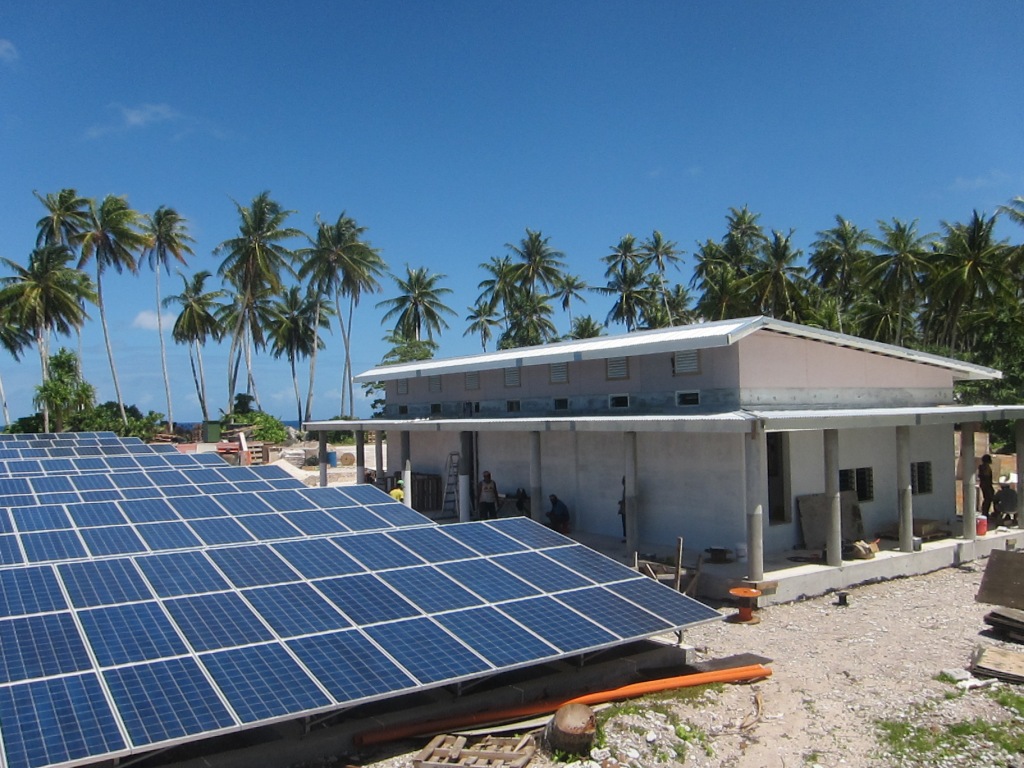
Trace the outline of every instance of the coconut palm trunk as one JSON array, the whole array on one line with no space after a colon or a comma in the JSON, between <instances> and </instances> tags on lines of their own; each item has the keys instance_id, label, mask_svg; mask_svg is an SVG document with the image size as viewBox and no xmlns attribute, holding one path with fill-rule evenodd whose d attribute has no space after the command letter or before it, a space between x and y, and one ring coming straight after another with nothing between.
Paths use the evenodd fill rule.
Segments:
<instances>
[{"instance_id":1,"label":"coconut palm trunk","mask_svg":"<svg viewBox=\"0 0 1024 768\"><path fill-rule=\"evenodd\" d=\"M96 287L99 311L106 349L112 377L117 403L123 424L127 427L128 421L122 396L110 338L103 297L102 280L102 270L97 261Z\"/></svg>"}]
</instances>

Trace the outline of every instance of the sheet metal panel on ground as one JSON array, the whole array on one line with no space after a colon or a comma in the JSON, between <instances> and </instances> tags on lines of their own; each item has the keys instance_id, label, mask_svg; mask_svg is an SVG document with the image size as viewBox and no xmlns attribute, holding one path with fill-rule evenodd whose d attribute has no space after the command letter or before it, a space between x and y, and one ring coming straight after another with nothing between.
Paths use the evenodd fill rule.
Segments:
<instances>
[{"instance_id":1,"label":"sheet metal panel on ground","mask_svg":"<svg viewBox=\"0 0 1024 768\"><path fill-rule=\"evenodd\" d=\"M348 708L361 703L597 650L719 618L718 613L523 517L439 526L371 486L308 488L277 467L229 467L218 456L181 454L173 446L149 445L103 432L74 435L0 435L0 735L4 766L20 768L81 764L156 749L256 725Z\"/></svg>"}]
</instances>

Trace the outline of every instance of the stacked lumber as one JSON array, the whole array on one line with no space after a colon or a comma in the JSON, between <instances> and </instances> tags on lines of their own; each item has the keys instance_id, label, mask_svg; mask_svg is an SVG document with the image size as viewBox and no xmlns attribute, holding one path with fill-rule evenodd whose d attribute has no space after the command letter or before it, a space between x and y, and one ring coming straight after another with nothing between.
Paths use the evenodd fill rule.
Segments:
<instances>
[{"instance_id":1,"label":"stacked lumber","mask_svg":"<svg viewBox=\"0 0 1024 768\"><path fill-rule=\"evenodd\" d=\"M509 738L489 736L470 744L465 736L459 736L442 734L437 736L419 753L414 757L413 764L416 768L441 768L445 766L472 766L476 768L522 768L528 764L536 750L533 736L528 734L522 737Z\"/></svg>"},{"instance_id":2,"label":"stacked lumber","mask_svg":"<svg viewBox=\"0 0 1024 768\"><path fill-rule=\"evenodd\" d=\"M994 631L1005 639L1019 643L1024 643L1024 611L1017 609L1002 607L998 607L984 616L984 620Z\"/></svg>"}]
</instances>

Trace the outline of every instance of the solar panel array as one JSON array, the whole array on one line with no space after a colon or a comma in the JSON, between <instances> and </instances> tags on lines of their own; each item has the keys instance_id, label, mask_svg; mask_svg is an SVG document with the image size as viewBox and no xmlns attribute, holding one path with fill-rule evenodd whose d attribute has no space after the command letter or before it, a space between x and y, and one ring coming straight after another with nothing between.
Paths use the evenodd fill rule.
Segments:
<instances>
[{"instance_id":1,"label":"solar panel array","mask_svg":"<svg viewBox=\"0 0 1024 768\"><path fill-rule=\"evenodd\" d=\"M257 725L335 710L415 690L487 676L500 671L592 651L717 618L720 614L523 517L440 527L371 486L309 488L276 467L239 467L102 433L0 437L0 737L7 768L73 765L138 753Z\"/></svg>"}]
</instances>

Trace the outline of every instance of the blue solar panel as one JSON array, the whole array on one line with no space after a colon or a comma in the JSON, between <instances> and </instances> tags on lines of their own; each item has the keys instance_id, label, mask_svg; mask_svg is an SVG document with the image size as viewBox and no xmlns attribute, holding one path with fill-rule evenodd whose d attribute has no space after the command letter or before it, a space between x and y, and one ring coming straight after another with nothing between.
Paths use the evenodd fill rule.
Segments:
<instances>
[{"instance_id":1,"label":"blue solar panel","mask_svg":"<svg viewBox=\"0 0 1024 768\"><path fill-rule=\"evenodd\" d=\"M88 490L112 489L114 486L110 479L105 475L96 474L94 475L82 475L72 476L69 478L73 486L79 491Z\"/></svg>"},{"instance_id":2,"label":"blue solar panel","mask_svg":"<svg viewBox=\"0 0 1024 768\"><path fill-rule=\"evenodd\" d=\"M0 617L13 616L54 611L67 607L56 576L50 567L31 567L0 571Z\"/></svg>"},{"instance_id":3,"label":"blue solar panel","mask_svg":"<svg viewBox=\"0 0 1024 768\"><path fill-rule=\"evenodd\" d=\"M244 645L273 639L272 634L237 593L215 593L174 599L164 602L168 611L194 649L200 651Z\"/></svg>"},{"instance_id":4,"label":"blue solar panel","mask_svg":"<svg viewBox=\"0 0 1024 768\"><path fill-rule=\"evenodd\" d=\"M143 499L155 499L162 498L164 495L162 491L154 487L144 487L142 488L125 488L120 490L123 498L128 500Z\"/></svg>"},{"instance_id":5,"label":"blue solar panel","mask_svg":"<svg viewBox=\"0 0 1024 768\"><path fill-rule=\"evenodd\" d=\"M70 613L58 613L0 620L0 683L9 682L88 670L91 666L88 654Z\"/></svg>"},{"instance_id":6,"label":"blue solar panel","mask_svg":"<svg viewBox=\"0 0 1024 768\"><path fill-rule=\"evenodd\" d=\"M307 539L276 544L273 548L299 571L307 579L337 576L363 571L364 567L353 560L330 541L323 539Z\"/></svg>"},{"instance_id":7,"label":"blue solar panel","mask_svg":"<svg viewBox=\"0 0 1024 768\"><path fill-rule=\"evenodd\" d=\"M80 498L77 492L63 492L61 493L41 493L37 494L38 503L44 505L73 503L78 502Z\"/></svg>"},{"instance_id":8,"label":"blue solar panel","mask_svg":"<svg viewBox=\"0 0 1024 768\"><path fill-rule=\"evenodd\" d=\"M405 529L392 532L387 535L401 544L416 552L419 556L430 562L436 563L464 559L473 557L475 553L450 537L438 526Z\"/></svg>"},{"instance_id":9,"label":"blue solar panel","mask_svg":"<svg viewBox=\"0 0 1024 768\"><path fill-rule=\"evenodd\" d=\"M420 614L419 609L373 575L367 574L343 577L316 582L315 586L343 611L354 623L362 625L415 616Z\"/></svg>"},{"instance_id":10,"label":"blue solar panel","mask_svg":"<svg viewBox=\"0 0 1024 768\"><path fill-rule=\"evenodd\" d=\"M223 478L219 473L212 469L190 469L187 473L183 473L190 484L197 485L205 485L223 482Z\"/></svg>"},{"instance_id":11,"label":"blue solar panel","mask_svg":"<svg viewBox=\"0 0 1024 768\"><path fill-rule=\"evenodd\" d=\"M215 732L233 726L234 720L219 698L194 659L180 658L108 670L103 673L117 707L125 723L132 743L138 747L169 741L194 734Z\"/></svg>"},{"instance_id":12,"label":"blue solar panel","mask_svg":"<svg viewBox=\"0 0 1024 768\"><path fill-rule=\"evenodd\" d=\"M479 674L491 668L488 663L427 618L413 619L368 627L364 631L416 678L425 684L446 680L453 680Z\"/></svg>"},{"instance_id":13,"label":"blue solar panel","mask_svg":"<svg viewBox=\"0 0 1024 768\"><path fill-rule=\"evenodd\" d=\"M69 478L65 476L45 476L33 478L28 481L35 493L48 493L70 491L75 490Z\"/></svg>"},{"instance_id":14,"label":"blue solar panel","mask_svg":"<svg viewBox=\"0 0 1024 768\"><path fill-rule=\"evenodd\" d=\"M206 545L211 545L250 542L255 538L235 520L230 518L212 518L191 521L190 526Z\"/></svg>"},{"instance_id":15,"label":"blue solar panel","mask_svg":"<svg viewBox=\"0 0 1024 768\"><path fill-rule=\"evenodd\" d=\"M637 574L634 570L585 546L575 544L575 546L546 550L543 555L597 583L608 583L635 578Z\"/></svg>"},{"instance_id":16,"label":"blue solar panel","mask_svg":"<svg viewBox=\"0 0 1024 768\"><path fill-rule=\"evenodd\" d=\"M247 723L288 715L295 715L327 706L332 702L282 647L275 645L261 645L204 655L201 659L241 721Z\"/></svg>"},{"instance_id":17,"label":"blue solar panel","mask_svg":"<svg viewBox=\"0 0 1024 768\"><path fill-rule=\"evenodd\" d=\"M525 545L497 531L483 523L467 523L455 525L446 526L445 532L454 539L480 553L486 555L492 555L524 551L528 548Z\"/></svg>"},{"instance_id":18,"label":"blue solar panel","mask_svg":"<svg viewBox=\"0 0 1024 768\"><path fill-rule=\"evenodd\" d=\"M366 566L375 570L388 568L422 564L424 560L383 534L366 534L358 536L341 536L333 539L340 547Z\"/></svg>"},{"instance_id":19,"label":"blue solar panel","mask_svg":"<svg viewBox=\"0 0 1024 768\"><path fill-rule=\"evenodd\" d=\"M30 533L21 536L21 540L28 562L40 562L71 559L88 556L81 541L73 530Z\"/></svg>"},{"instance_id":20,"label":"blue solar panel","mask_svg":"<svg viewBox=\"0 0 1024 768\"><path fill-rule=\"evenodd\" d=\"M125 524L127 521L116 504L109 501L102 501L67 505L66 508L72 518L79 527L118 525Z\"/></svg>"},{"instance_id":21,"label":"blue solar panel","mask_svg":"<svg viewBox=\"0 0 1024 768\"><path fill-rule=\"evenodd\" d=\"M0 534L5 533L12 533L14 530L8 511L4 509L0 509Z\"/></svg>"},{"instance_id":22,"label":"blue solar panel","mask_svg":"<svg viewBox=\"0 0 1024 768\"><path fill-rule=\"evenodd\" d=\"M115 489L110 489L106 490L86 491L79 492L84 502L90 502L120 500L124 498L123 494L119 491Z\"/></svg>"},{"instance_id":23,"label":"blue solar panel","mask_svg":"<svg viewBox=\"0 0 1024 768\"><path fill-rule=\"evenodd\" d=\"M0 688L0 721L3 725L3 746L7 768L42 768L49 765L80 761L99 756L114 757L126 752L126 746L98 679L91 674L40 680Z\"/></svg>"},{"instance_id":24,"label":"blue solar panel","mask_svg":"<svg viewBox=\"0 0 1024 768\"><path fill-rule=\"evenodd\" d=\"M360 485L348 486L339 489L342 493L353 501L359 504L375 504L392 503L394 500L386 493L373 485L365 484Z\"/></svg>"},{"instance_id":25,"label":"blue solar panel","mask_svg":"<svg viewBox=\"0 0 1024 768\"><path fill-rule=\"evenodd\" d=\"M290 641L287 644L300 660L325 686L333 697L341 703L383 695L413 688L417 683L358 631L351 630L322 635L312 636Z\"/></svg>"},{"instance_id":26,"label":"blue solar panel","mask_svg":"<svg viewBox=\"0 0 1024 768\"><path fill-rule=\"evenodd\" d=\"M308 584L289 584L245 590L243 594L270 625L282 637L293 637L349 627L350 622Z\"/></svg>"},{"instance_id":27,"label":"blue solar panel","mask_svg":"<svg viewBox=\"0 0 1024 768\"><path fill-rule=\"evenodd\" d=\"M242 515L264 513L272 511L270 507L257 496L249 493L224 493L217 495L217 501L233 515Z\"/></svg>"},{"instance_id":28,"label":"blue solar panel","mask_svg":"<svg viewBox=\"0 0 1024 768\"><path fill-rule=\"evenodd\" d=\"M646 578L638 578L631 581L611 585L608 589L618 595L656 613L676 626L681 626L722 619L722 615L716 610L678 592L663 587Z\"/></svg>"},{"instance_id":29,"label":"blue solar panel","mask_svg":"<svg viewBox=\"0 0 1024 768\"><path fill-rule=\"evenodd\" d=\"M0 538L0 565L10 565L24 562L24 557L22 553L16 536L12 535L2 535Z\"/></svg>"},{"instance_id":30,"label":"blue solar panel","mask_svg":"<svg viewBox=\"0 0 1024 768\"><path fill-rule=\"evenodd\" d=\"M531 596L539 594L539 590L489 561L478 559L441 564L437 568L491 603Z\"/></svg>"},{"instance_id":31,"label":"blue solar panel","mask_svg":"<svg viewBox=\"0 0 1024 768\"><path fill-rule=\"evenodd\" d=\"M335 508L324 510L349 529L356 531L364 531L388 529L394 526L366 508L352 507L350 508Z\"/></svg>"},{"instance_id":32,"label":"blue solar panel","mask_svg":"<svg viewBox=\"0 0 1024 768\"><path fill-rule=\"evenodd\" d=\"M159 596L167 597L216 591L229 588L228 584L220 575L214 566L199 552L181 552L168 554L141 557L135 560Z\"/></svg>"},{"instance_id":33,"label":"blue solar panel","mask_svg":"<svg viewBox=\"0 0 1024 768\"><path fill-rule=\"evenodd\" d=\"M274 510L284 512L289 511L306 510L315 509L316 505L307 498L296 491L292 490L278 490L274 491L269 491L261 494L260 498L272 507Z\"/></svg>"},{"instance_id":34,"label":"blue solar panel","mask_svg":"<svg viewBox=\"0 0 1024 768\"><path fill-rule=\"evenodd\" d=\"M540 548L546 547L561 546L574 543L572 540L536 522L524 517L511 517L487 522L487 524L515 539L531 547Z\"/></svg>"},{"instance_id":35,"label":"blue solar panel","mask_svg":"<svg viewBox=\"0 0 1024 768\"><path fill-rule=\"evenodd\" d=\"M336 488L320 487L315 488L305 488L298 491L302 495L314 502L320 508L353 507L357 505L349 497Z\"/></svg>"},{"instance_id":36,"label":"blue solar panel","mask_svg":"<svg viewBox=\"0 0 1024 768\"><path fill-rule=\"evenodd\" d=\"M118 505L129 520L136 523L176 521L180 519L168 503L164 499L152 498L148 499L119 501Z\"/></svg>"},{"instance_id":37,"label":"blue solar panel","mask_svg":"<svg viewBox=\"0 0 1024 768\"><path fill-rule=\"evenodd\" d=\"M83 608L152 599L152 593L129 559L111 559L62 564L57 567L73 605L77 608Z\"/></svg>"},{"instance_id":38,"label":"blue solar panel","mask_svg":"<svg viewBox=\"0 0 1024 768\"><path fill-rule=\"evenodd\" d=\"M32 531L49 531L61 529L69 529L73 526L62 506L39 506L28 508L19 508L11 510L11 516L19 531L25 532Z\"/></svg>"},{"instance_id":39,"label":"blue solar panel","mask_svg":"<svg viewBox=\"0 0 1024 768\"><path fill-rule=\"evenodd\" d=\"M137 531L152 550L163 550L184 549L201 546L202 542L184 523L165 522L167 523L152 523L138 526Z\"/></svg>"},{"instance_id":40,"label":"blue solar panel","mask_svg":"<svg viewBox=\"0 0 1024 768\"><path fill-rule=\"evenodd\" d=\"M303 535L298 529L291 525L281 516L277 514L246 515L239 519L240 523L254 534L259 540L271 540L293 538Z\"/></svg>"},{"instance_id":41,"label":"blue solar panel","mask_svg":"<svg viewBox=\"0 0 1024 768\"><path fill-rule=\"evenodd\" d=\"M559 594L556 599L623 637L631 637L656 634L670 630L673 626L665 621L600 587Z\"/></svg>"},{"instance_id":42,"label":"blue solar panel","mask_svg":"<svg viewBox=\"0 0 1024 768\"><path fill-rule=\"evenodd\" d=\"M559 650L524 629L491 607L482 607L463 611L448 613L437 617L437 621L483 656L494 665L500 667L529 663L560 655Z\"/></svg>"},{"instance_id":43,"label":"blue solar panel","mask_svg":"<svg viewBox=\"0 0 1024 768\"><path fill-rule=\"evenodd\" d=\"M464 608L481 604L482 600L430 565L390 571L379 574L381 578L407 598L428 613Z\"/></svg>"},{"instance_id":44,"label":"blue solar panel","mask_svg":"<svg viewBox=\"0 0 1024 768\"><path fill-rule=\"evenodd\" d=\"M99 665L104 667L185 654L189 651L172 624L155 601L99 608L79 612L79 618Z\"/></svg>"},{"instance_id":45,"label":"blue solar panel","mask_svg":"<svg viewBox=\"0 0 1024 768\"><path fill-rule=\"evenodd\" d=\"M430 519L411 509L402 504L395 502L373 505L373 512L394 526L416 526L435 525Z\"/></svg>"},{"instance_id":46,"label":"blue solar panel","mask_svg":"<svg viewBox=\"0 0 1024 768\"><path fill-rule=\"evenodd\" d=\"M21 478L2 478L0 481L0 495L24 495L31 494L32 489L28 480Z\"/></svg>"},{"instance_id":47,"label":"blue solar panel","mask_svg":"<svg viewBox=\"0 0 1024 768\"><path fill-rule=\"evenodd\" d=\"M317 510L302 511L285 513L282 515L293 525L308 535L317 535L348 532L347 528L336 519L323 511Z\"/></svg>"},{"instance_id":48,"label":"blue solar panel","mask_svg":"<svg viewBox=\"0 0 1024 768\"><path fill-rule=\"evenodd\" d=\"M135 488L151 486L154 485L143 472L131 471L120 471L111 473L110 477L115 486L119 488ZM108 463L113 460L108 459ZM130 460L134 464L134 460Z\"/></svg>"},{"instance_id":49,"label":"blue solar panel","mask_svg":"<svg viewBox=\"0 0 1024 768\"><path fill-rule=\"evenodd\" d=\"M171 498L166 501L182 518L188 519L218 517L223 517L227 515L224 509L210 496L191 495L190 496Z\"/></svg>"},{"instance_id":50,"label":"blue solar panel","mask_svg":"<svg viewBox=\"0 0 1024 768\"><path fill-rule=\"evenodd\" d=\"M492 561L523 579L547 592L576 588L584 586L592 586L592 582L535 552L526 552L494 557Z\"/></svg>"},{"instance_id":51,"label":"blue solar panel","mask_svg":"<svg viewBox=\"0 0 1024 768\"><path fill-rule=\"evenodd\" d=\"M573 652L609 644L618 641L617 637L551 598L545 596L514 602L501 604L500 610L565 652Z\"/></svg>"},{"instance_id":52,"label":"blue solar panel","mask_svg":"<svg viewBox=\"0 0 1024 768\"><path fill-rule=\"evenodd\" d=\"M87 548L92 555L98 557L111 555L141 553L147 551L146 546L135 531L129 526L123 525L121 526L114 526L83 529L79 532Z\"/></svg>"},{"instance_id":53,"label":"blue solar panel","mask_svg":"<svg viewBox=\"0 0 1024 768\"><path fill-rule=\"evenodd\" d=\"M240 547L210 550L209 555L236 587L245 587L296 581L301 577L268 547L258 545L256 546Z\"/></svg>"},{"instance_id":54,"label":"blue solar panel","mask_svg":"<svg viewBox=\"0 0 1024 768\"><path fill-rule=\"evenodd\" d=\"M224 460L218 455L214 453L199 453L194 455L195 462L202 465L219 466L225 466Z\"/></svg>"}]
</instances>

